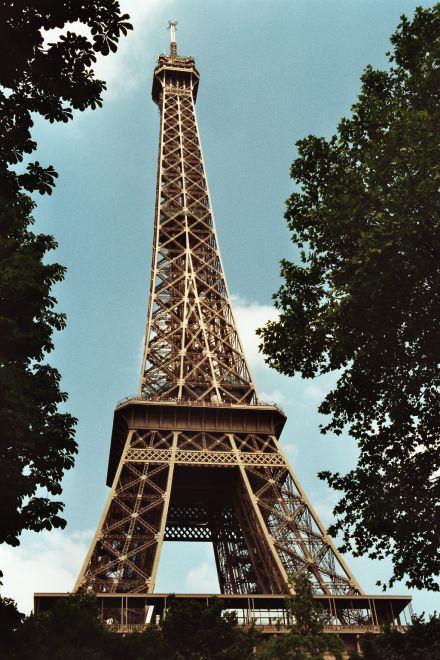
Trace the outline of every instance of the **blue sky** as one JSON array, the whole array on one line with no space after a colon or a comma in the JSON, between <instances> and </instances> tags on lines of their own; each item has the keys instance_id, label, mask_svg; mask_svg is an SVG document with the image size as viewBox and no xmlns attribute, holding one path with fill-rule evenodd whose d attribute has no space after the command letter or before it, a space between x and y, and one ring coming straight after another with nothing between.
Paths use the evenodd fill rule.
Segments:
<instances>
[{"instance_id":1,"label":"blue sky","mask_svg":"<svg viewBox=\"0 0 440 660\"><path fill-rule=\"evenodd\" d=\"M309 381L285 378L266 368L258 350L254 330L276 315L270 298L279 285L279 259L296 257L283 217L284 202L293 189L288 170L296 154L295 142L308 134L331 136L340 118L348 114L359 90L359 78L366 64L385 68L389 39L403 12L411 16L416 5L433 6L433 2L390 0L125 0L120 5L131 15L135 29L123 42L117 54L99 61L96 72L109 82L102 110L77 114L70 125L54 126L37 119L35 129L40 163L52 163L60 175L53 197L38 199L37 230L54 234L60 244L54 258L69 268L64 282L55 289L60 309L68 314L68 328L56 337L56 349L49 360L62 372L62 386L70 395L67 409L79 419L77 435L79 450L76 467L65 476L63 497L68 525L64 531L23 535L20 549L0 548L0 561L5 573L3 594L15 597L23 610L30 610L33 591L71 590L107 497L105 479L114 403L137 390L146 313L151 255L159 116L149 94L156 55L168 49L167 19L178 20L177 44L180 54L194 56L201 75L197 112L222 256L240 330L255 380L263 399L278 401L289 417L281 442L299 479L326 525L337 496L315 477L320 469L348 471L356 459L356 448L349 438L320 437L317 406L332 383L331 377ZM157 584L157 591L212 592L217 590L213 557L203 544L166 544ZM391 573L389 563L347 558L359 582L367 592L377 592L376 580L387 580ZM440 605L436 595L413 592L416 611L431 611ZM403 584L395 586L393 593L409 593Z\"/></svg>"}]
</instances>

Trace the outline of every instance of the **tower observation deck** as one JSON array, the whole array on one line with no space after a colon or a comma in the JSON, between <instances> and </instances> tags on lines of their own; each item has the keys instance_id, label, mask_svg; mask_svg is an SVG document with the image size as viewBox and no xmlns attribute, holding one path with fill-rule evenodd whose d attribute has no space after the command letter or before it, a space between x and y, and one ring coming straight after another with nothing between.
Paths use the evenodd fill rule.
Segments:
<instances>
[{"instance_id":1,"label":"tower observation deck","mask_svg":"<svg viewBox=\"0 0 440 660\"><path fill-rule=\"evenodd\" d=\"M159 596L154 592L163 541L206 541L213 545L220 593L231 598L279 598L292 590L291 577L301 572L309 575L316 597L345 603L331 613L340 623L359 622L364 606L346 605L369 600L334 545L307 498L280 447L279 439L286 417L277 407L259 401L233 316L218 245L195 112L199 75L193 58L178 56L175 38L175 23L171 23L171 53L159 56L153 77L152 97L161 112L151 280L145 344L138 395L123 400L115 409L107 482L111 490L96 533L74 589L94 591L106 605L106 611L121 611L118 599L131 604L122 623L145 623L145 605ZM381 618L392 622L391 613Z\"/></svg>"}]
</instances>

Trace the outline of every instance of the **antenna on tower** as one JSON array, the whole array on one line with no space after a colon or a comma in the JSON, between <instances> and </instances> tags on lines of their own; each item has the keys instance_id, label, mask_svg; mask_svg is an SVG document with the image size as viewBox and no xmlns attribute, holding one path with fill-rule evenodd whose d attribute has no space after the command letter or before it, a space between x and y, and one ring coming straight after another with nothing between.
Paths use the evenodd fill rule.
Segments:
<instances>
[{"instance_id":1,"label":"antenna on tower","mask_svg":"<svg viewBox=\"0 0 440 660\"><path fill-rule=\"evenodd\" d=\"M170 54L172 57L176 57L177 55L176 32L176 28L178 24L177 21L173 21L169 20L168 23L168 28L166 28L170 30Z\"/></svg>"}]
</instances>

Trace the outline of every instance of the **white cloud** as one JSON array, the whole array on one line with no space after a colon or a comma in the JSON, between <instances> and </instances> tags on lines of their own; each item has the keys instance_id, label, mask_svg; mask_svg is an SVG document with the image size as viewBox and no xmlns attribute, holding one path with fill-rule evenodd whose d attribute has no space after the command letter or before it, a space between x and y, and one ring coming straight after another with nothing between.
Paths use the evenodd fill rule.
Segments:
<instances>
[{"instance_id":1,"label":"white cloud","mask_svg":"<svg viewBox=\"0 0 440 660\"><path fill-rule=\"evenodd\" d=\"M312 505L326 529L334 520L333 510L337 503L339 498L338 494L336 492L329 489L324 497L322 491L318 497L315 493L312 493Z\"/></svg>"},{"instance_id":2,"label":"white cloud","mask_svg":"<svg viewBox=\"0 0 440 660\"><path fill-rule=\"evenodd\" d=\"M338 378L342 374L342 370L336 370L316 377L303 388L302 393L302 397L305 407L309 409L311 408L316 410L319 405L329 393L331 391L335 388Z\"/></svg>"},{"instance_id":3,"label":"white cloud","mask_svg":"<svg viewBox=\"0 0 440 660\"><path fill-rule=\"evenodd\" d=\"M314 508L324 526L327 528L331 523L333 518L333 511L334 505L329 504L328 502L320 501L314 505Z\"/></svg>"},{"instance_id":4,"label":"white cloud","mask_svg":"<svg viewBox=\"0 0 440 660\"><path fill-rule=\"evenodd\" d=\"M120 0L121 9L121 13L128 13L130 16L130 20L135 28L139 29L145 26L146 22L150 21L153 13L160 9L174 4L174 0ZM151 29L157 29L156 23ZM165 29L165 25L162 27Z\"/></svg>"},{"instance_id":5,"label":"white cloud","mask_svg":"<svg viewBox=\"0 0 440 660\"><path fill-rule=\"evenodd\" d=\"M294 443L290 442L282 442L281 446L288 458L291 463L298 457L298 448Z\"/></svg>"},{"instance_id":6,"label":"white cloud","mask_svg":"<svg viewBox=\"0 0 440 660\"><path fill-rule=\"evenodd\" d=\"M63 592L72 591L83 561L86 555L93 534L93 530L85 530L68 533L57 530L49 532L42 532L38 534L28 533L23 535L22 542L19 547L14 548L5 544L0 546L0 566L4 575L1 590L2 595L13 599L17 602L19 610L27 614L33 609L33 592Z\"/></svg>"},{"instance_id":7,"label":"white cloud","mask_svg":"<svg viewBox=\"0 0 440 660\"><path fill-rule=\"evenodd\" d=\"M304 388L303 393L303 397L315 404L321 402L325 396L327 392L320 387L314 384L309 384Z\"/></svg>"},{"instance_id":8,"label":"white cloud","mask_svg":"<svg viewBox=\"0 0 440 660\"><path fill-rule=\"evenodd\" d=\"M279 389L275 389L267 392L265 391L260 391L260 397L261 401L272 403L277 403L275 404L282 405L286 402L286 397Z\"/></svg>"},{"instance_id":9,"label":"white cloud","mask_svg":"<svg viewBox=\"0 0 440 660\"><path fill-rule=\"evenodd\" d=\"M243 345L244 351L251 369L256 371L270 368L265 364L263 355L258 350L258 346L261 342L260 338L256 335L256 330L266 324L268 320L276 320L278 317L278 311L271 305L264 305L254 302L250 302L236 295L231 295L231 301L239 332Z\"/></svg>"},{"instance_id":10,"label":"white cloud","mask_svg":"<svg viewBox=\"0 0 440 660\"><path fill-rule=\"evenodd\" d=\"M107 81L107 90L104 95L105 100L115 99L120 94L138 88L145 82L150 75L151 66L147 66L146 59L147 46L149 41L149 34L159 28L154 16L165 8L173 4L175 0L121 0L121 13L128 13L134 29L120 39L117 52L105 56L98 55L96 64L92 67L97 78ZM63 29L53 29L44 33L46 43L53 42L69 30L90 37L90 29L79 22L66 25ZM164 33L164 49L167 43L167 38L165 30L166 25L163 25Z\"/></svg>"},{"instance_id":11,"label":"white cloud","mask_svg":"<svg viewBox=\"0 0 440 660\"><path fill-rule=\"evenodd\" d=\"M186 577L186 585L190 593L218 593L219 591L218 579L216 570L212 563L208 563L207 561L203 561L201 564L189 571Z\"/></svg>"},{"instance_id":12,"label":"white cloud","mask_svg":"<svg viewBox=\"0 0 440 660\"><path fill-rule=\"evenodd\" d=\"M106 80L107 84L106 100L117 98L119 94L128 92L150 83L151 65L147 60L147 48L151 34L162 27L164 35L163 43L165 52L168 42L168 36L165 30L166 24L159 26L155 16L164 9L173 5L175 0L121 0L121 12L129 14L134 29L125 37L120 40L117 53L111 54L107 57L100 57L96 67L97 76Z\"/></svg>"}]
</instances>

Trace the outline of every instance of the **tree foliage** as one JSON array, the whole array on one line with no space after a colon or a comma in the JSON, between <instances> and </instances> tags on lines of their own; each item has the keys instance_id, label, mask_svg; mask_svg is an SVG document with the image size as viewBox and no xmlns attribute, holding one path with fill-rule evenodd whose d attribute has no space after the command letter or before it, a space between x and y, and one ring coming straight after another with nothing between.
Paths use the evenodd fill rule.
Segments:
<instances>
[{"instance_id":1,"label":"tree foliage","mask_svg":"<svg viewBox=\"0 0 440 660\"><path fill-rule=\"evenodd\" d=\"M378 635L368 634L361 640L362 656L358 656L359 660L407 660L437 660L440 656L440 617L435 613L425 621L424 616L414 617L412 626L404 633L391 629L385 629Z\"/></svg>"},{"instance_id":2,"label":"tree foliage","mask_svg":"<svg viewBox=\"0 0 440 660\"><path fill-rule=\"evenodd\" d=\"M162 628L150 626L141 633L121 634L114 632L99 621L99 613L95 598L88 594L76 594L60 599L51 610L30 616L21 622L22 615L17 613L8 601L8 610L0 605L0 630L8 630L8 646L0 641L0 650L8 651L8 658L16 660L27 660L31 657L35 660L75 660L79 658L89 660L161 660L165 658L171 660L244 660L253 657L255 634L253 630L244 630L239 627L233 614L222 616L221 607L216 603L205 605L190 600L184 603L170 599L167 617Z\"/></svg>"},{"instance_id":3,"label":"tree foliage","mask_svg":"<svg viewBox=\"0 0 440 660\"><path fill-rule=\"evenodd\" d=\"M235 612L222 613L221 603L215 600L206 605L197 600L189 600L185 602L171 600L170 606L162 628L163 636L171 652L175 654L170 657L200 660L218 660L222 659L235 660L245 660L252 657L256 637L254 629L246 630L238 626Z\"/></svg>"},{"instance_id":4,"label":"tree foliage","mask_svg":"<svg viewBox=\"0 0 440 660\"><path fill-rule=\"evenodd\" d=\"M310 579L305 574L298 574L293 580L295 595L286 600L286 607L291 623L291 629L289 633L276 635L264 645L257 656L263 660L275 659L280 660L286 659L297 660L322 660L330 654L337 660L341 660L345 648L343 642L337 635L324 633L324 614L322 608L314 602Z\"/></svg>"},{"instance_id":5,"label":"tree foliage","mask_svg":"<svg viewBox=\"0 0 440 660\"><path fill-rule=\"evenodd\" d=\"M207 606L195 601L179 602L170 598L167 623L161 628L151 625L142 632L122 635L111 630L98 619L100 614L94 595L79 593L59 600L50 610L26 617L18 612L13 600L0 598L0 656L13 660L78 660L164 660L226 660L258 658L265 659L321 660L331 655L339 659L345 646L337 636L322 633L322 612L314 604L308 581L300 579L297 583L297 595L286 602L292 618L292 629L290 633L277 635L267 642L262 643L254 629L242 629L231 614L223 616L216 602ZM440 645L440 618L435 614L425 621L423 617L415 618L413 626L403 633L388 628L378 635L368 634L362 637L363 658L369 660L438 660ZM360 660L361 656L351 653L352 660Z\"/></svg>"},{"instance_id":6,"label":"tree foliage","mask_svg":"<svg viewBox=\"0 0 440 660\"><path fill-rule=\"evenodd\" d=\"M291 168L291 176L301 188L289 198L285 215L295 245L299 248L299 264L283 260L281 271L284 283L274 297L281 317L259 331L268 363L285 375L301 374L305 379L336 371L337 384L321 403L318 411L331 417L321 431L339 434L346 428L359 445L358 464L347 474L324 472L319 475L343 495L334 511L337 517L329 532L343 535L342 550L381 559L391 555L395 572L390 582L407 577L407 586L438 590L435 578L440 568L440 439L440 247L440 4L428 9L417 8L413 20L403 17L391 39L390 68L382 71L367 67L362 76L361 93L350 118L341 120L336 135L329 139L310 136L298 142L298 156Z\"/></svg>"},{"instance_id":7,"label":"tree foliage","mask_svg":"<svg viewBox=\"0 0 440 660\"><path fill-rule=\"evenodd\" d=\"M34 203L26 193L51 193L57 174L51 165L45 167L38 162L22 163L38 147L31 134L35 113L51 121L69 121L73 111L101 106L105 82L95 79L92 67L98 53L105 55L116 50L118 41L131 27L116 0L68 0L61 2L57 0L0 0L0 340L0 540L17 546L22 529L38 530L64 526L65 522L59 515L63 508L63 503L50 498L61 493L61 481L64 471L72 466L76 447L74 439L74 418L58 409L68 396L60 390L60 374L45 361L53 346L52 333L65 327L65 316L55 311L56 301L51 292L53 285L63 280L65 269L58 264L47 264L46 253L56 247L53 237L31 232ZM90 28L90 38L66 29L60 37L45 42L45 31L65 26L77 21Z\"/></svg>"},{"instance_id":8,"label":"tree foliage","mask_svg":"<svg viewBox=\"0 0 440 660\"><path fill-rule=\"evenodd\" d=\"M0 657L11 657L12 654L16 646L16 633L25 617L17 609L16 603L11 599L0 596Z\"/></svg>"},{"instance_id":9,"label":"tree foliage","mask_svg":"<svg viewBox=\"0 0 440 660\"><path fill-rule=\"evenodd\" d=\"M71 119L73 109L80 110L102 106L102 93L106 86L104 81L95 78L92 67L98 53L105 55L116 51L119 38L132 28L127 21L129 15L121 14L118 0L65 0L61 3L57 0L0 0L0 115L2 120L0 124L0 196L9 196L23 189L32 192L51 193L56 173L52 166L44 167L38 161L28 164L26 172L18 173L8 166L23 162L24 155L32 153L37 146L30 133L33 123L32 113L38 113L51 122L66 122ZM75 27L65 30L61 36L47 44L45 40L45 31L61 29L75 22L83 24L90 30L90 37L75 33Z\"/></svg>"},{"instance_id":10,"label":"tree foliage","mask_svg":"<svg viewBox=\"0 0 440 660\"><path fill-rule=\"evenodd\" d=\"M53 349L52 332L63 328L65 323L64 315L54 311L55 300L50 294L51 287L63 278L64 268L57 264L43 264L45 253L57 245L52 236L31 233L29 226L32 222L31 212L34 205L28 196L20 195L14 203L0 205L0 370L0 521L0 541L16 546L22 529L42 530L65 525L58 514L62 507L61 502L51 500L44 494L59 495L61 491L60 483L64 471L72 466L77 447L73 438L74 420L68 413L60 413L57 406L68 398L59 388L60 374L44 361L45 354Z\"/></svg>"}]
</instances>

